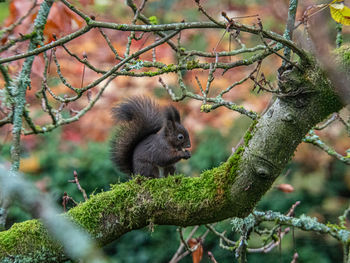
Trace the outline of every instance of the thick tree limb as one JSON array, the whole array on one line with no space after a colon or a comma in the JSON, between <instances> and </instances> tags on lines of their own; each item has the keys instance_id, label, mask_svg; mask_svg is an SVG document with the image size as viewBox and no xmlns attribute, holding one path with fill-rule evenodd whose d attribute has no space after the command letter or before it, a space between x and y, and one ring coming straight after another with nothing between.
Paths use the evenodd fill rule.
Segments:
<instances>
[{"instance_id":1,"label":"thick tree limb","mask_svg":"<svg viewBox=\"0 0 350 263\"><path fill-rule=\"evenodd\" d=\"M336 94L333 87L319 67L314 63L302 72L296 69L283 72L280 77L280 89L286 92L283 96L278 97L262 117L255 122L245 136L245 145L240 147L225 163L194 178L178 175L160 179L149 179L137 177L126 183L114 185L110 191L101 193L93 196L87 201L70 210L67 214L79 225L87 230L96 240L100 245L104 245L118 238L127 232L144 227L150 224L187 226L210 223L233 217L243 217L248 215L262 196L271 186L291 158L297 146L308 131L315 125L332 113L340 110L343 106ZM37 220L31 220L15 225L10 229L0 233L0 260L11 259L10 255L25 256L31 256L33 262L55 262L64 251L60 249L52 250L52 242L42 224Z\"/></svg>"}]
</instances>

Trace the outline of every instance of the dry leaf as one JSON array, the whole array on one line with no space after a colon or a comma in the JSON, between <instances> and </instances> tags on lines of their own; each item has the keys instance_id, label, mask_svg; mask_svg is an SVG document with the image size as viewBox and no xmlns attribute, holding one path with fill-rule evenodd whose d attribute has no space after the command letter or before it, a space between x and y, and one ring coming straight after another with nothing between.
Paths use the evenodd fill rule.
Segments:
<instances>
[{"instance_id":1,"label":"dry leaf","mask_svg":"<svg viewBox=\"0 0 350 263\"><path fill-rule=\"evenodd\" d=\"M281 191L286 193L290 193L294 191L294 187L292 185L288 184L281 184L277 186L277 189Z\"/></svg>"},{"instance_id":2,"label":"dry leaf","mask_svg":"<svg viewBox=\"0 0 350 263\"><path fill-rule=\"evenodd\" d=\"M192 253L192 257L193 263L199 263L201 261L203 254L203 248L200 239L191 238L188 242L188 246L189 244L190 248L193 248L198 245L197 249L193 252Z\"/></svg>"}]
</instances>

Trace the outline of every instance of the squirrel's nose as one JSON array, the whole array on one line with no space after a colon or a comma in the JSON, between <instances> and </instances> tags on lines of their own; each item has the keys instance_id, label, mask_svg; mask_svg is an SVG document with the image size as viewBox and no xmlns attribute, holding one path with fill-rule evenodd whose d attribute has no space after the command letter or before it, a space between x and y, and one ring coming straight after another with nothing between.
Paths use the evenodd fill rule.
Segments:
<instances>
[{"instance_id":1,"label":"squirrel's nose","mask_svg":"<svg viewBox=\"0 0 350 263\"><path fill-rule=\"evenodd\" d=\"M185 148L190 148L191 146L190 142Z\"/></svg>"}]
</instances>

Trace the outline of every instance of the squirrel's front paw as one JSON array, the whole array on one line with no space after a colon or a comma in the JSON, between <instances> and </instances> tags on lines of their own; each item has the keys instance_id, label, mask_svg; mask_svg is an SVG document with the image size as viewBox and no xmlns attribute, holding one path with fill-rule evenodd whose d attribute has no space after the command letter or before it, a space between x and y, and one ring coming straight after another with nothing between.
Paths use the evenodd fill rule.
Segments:
<instances>
[{"instance_id":1,"label":"squirrel's front paw","mask_svg":"<svg viewBox=\"0 0 350 263\"><path fill-rule=\"evenodd\" d=\"M186 159L189 159L191 157L191 153L187 150L185 150L183 151L184 157L182 158Z\"/></svg>"}]
</instances>

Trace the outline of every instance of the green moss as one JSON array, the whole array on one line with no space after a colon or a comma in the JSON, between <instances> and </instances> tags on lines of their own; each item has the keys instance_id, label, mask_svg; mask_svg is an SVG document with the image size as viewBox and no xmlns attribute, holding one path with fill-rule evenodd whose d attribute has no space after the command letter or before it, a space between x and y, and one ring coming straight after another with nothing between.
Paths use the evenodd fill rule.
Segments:
<instances>
[{"instance_id":1,"label":"green moss","mask_svg":"<svg viewBox=\"0 0 350 263\"><path fill-rule=\"evenodd\" d=\"M310 65L305 71L301 72L295 69L288 76L289 81L286 81L282 88L287 92L297 92L297 94L293 96L282 98L285 100L294 103L299 100L304 102L306 106L312 104L316 106L312 108L308 112L313 118L313 122L317 123L321 121L331 113L339 111L343 106L334 86L330 82L326 73L319 67L314 60L314 65Z\"/></svg>"},{"instance_id":2,"label":"green moss","mask_svg":"<svg viewBox=\"0 0 350 263\"><path fill-rule=\"evenodd\" d=\"M162 69L153 72L149 71L151 72L144 72L145 75L151 77L152 77L165 73L176 72L178 68L177 67L177 66L173 64L170 64L166 66L161 68Z\"/></svg>"},{"instance_id":3,"label":"green moss","mask_svg":"<svg viewBox=\"0 0 350 263\"><path fill-rule=\"evenodd\" d=\"M205 104L201 105L200 111L202 112L206 112L207 113L211 111L212 107L212 105L208 104Z\"/></svg>"},{"instance_id":4,"label":"green moss","mask_svg":"<svg viewBox=\"0 0 350 263\"><path fill-rule=\"evenodd\" d=\"M58 251L62 250L61 246L54 242L50 239L47 230L43 226L41 222L37 220L29 220L22 223L15 224L8 230L0 233L0 257L6 261L5 257L11 256L11 260L13 260L12 255L19 261L8 261L11 262L43 262L42 259L36 258L36 255L43 258L47 259L47 262L54 262L58 259L54 255ZM37 252L34 255L33 251Z\"/></svg>"},{"instance_id":5,"label":"green moss","mask_svg":"<svg viewBox=\"0 0 350 263\"><path fill-rule=\"evenodd\" d=\"M73 219L90 233L96 236L101 236L100 230L105 226L101 226L101 222L106 215L106 213L111 214L118 215L117 219L119 223L124 223L127 218L127 215L132 212L137 204L136 199L137 195L141 192L140 186L137 181L137 179L135 179L125 183L112 186L111 191L100 193L91 197L87 202L85 202L71 210L68 213Z\"/></svg>"},{"instance_id":6,"label":"green moss","mask_svg":"<svg viewBox=\"0 0 350 263\"><path fill-rule=\"evenodd\" d=\"M229 158L227 162L229 167L231 176L237 174L240 164L242 155L244 151L244 146L239 146L241 147L238 147L234 154Z\"/></svg>"},{"instance_id":7,"label":"green moss","mask_svg":"<svg viewBox=\"0 0 350 263\"><path fill-rule=\"evenodd\" d=\"M253 136L255 127L258 122L258 121L256 118L251 125L246 133L245 132L244 139L244 145L247 146L248 146L248 144L250 140Z\"/></svg>"},{"instance_id":8,"label":"green moss","mask_svg":"<svg viewBox=\"0 0 350 263\"><path fill-rule=\"evenodd\" d=\"M186 65L187 69L187 70L191 70L195 68L198 68L199 66L199 62L195 60L191 60L189 61L188 61Z\"/></svg>"},{"instance_id":9,"label":"green moss","mask_svg":"<svg viewBox=\"0 0 350 263\"><path fill-rule=\"evenodd\" d=\"M341 47L336 49L333 51L336 56L336 58L337 62L345 67L346 71L349 71L350 69L350 47L349 45L345 45Z\"/></svg>"},{"instance_id":10,"label":"green moss","mask_svg":"<svg viewBox=\"0 0 350 263\"><path fill-rule=\"evenodd\" d=\"M232 105L231 108L233 110L237 110L235 111L240 110L244 110L244 107L239 105Z\"/></svg>"},{"instance_id":11,"label":"green moss","mask_svg":"<svg viewBox=\"0 0 350 263\"><path fill-rule=\"evenodd\" d=\"M159 71L151 72L144 72L145 75L149 77L153 77L158 75L161 74L161 70L157 70Z\"/></svg>"},{"instance_id":12,"label":"green moss","mask_svg":"<svg viewBox=\"0 0 350 263\"><path fill-rule=\"evenodd\" d=\"M116 29L118 30L122 30L126 28L126 25L121 24L117 26Z\"/></svg>"},{"instance_id":13,"label":"green moss","mask_svg":"<svg viewBox=\"0 0 350 263\"><path fill-rule=\"evenodd\" d=\"M106 213L117 216L117 221L121 224L126 224L130 227L135 227L139 223L134 220L135 215L142 214L143 217L152 216L154 212L169 207L183 212L184 218L195 211L197 211L211 203L213 205L225 200L227 193L235 178L241 155L243 148L240 148L227 162L216 168L203 172L200 177L186 177L182 175L169 176L165 178L157 179L149 179L138 175L126 183L113 185L111 191L98 194L92 197L86 202L70 210L68 213L75 221L96 237L101 236L101 230L105 231L105 226L101 226L104 217L106 217ZM150 221L153 218L145 218ZM136 225L129 225L132 223Z\"/></svg>"},{"instance_id":14,"label":"green moss","mask_svg":"<svg viewBox=\"0 0 350 263\"><path fill-rule=\"evenodd\" d=\"M88 24L93 20L91 18L87 17L84 18L87 24Z\"/></svg>"},{"instance_id":15,"label":"green moss","mask_svg":"<svg viewBox=\"0 0 350 263\"><path fill-rule=\"evenodd\" d=\"M244 144L247 145L248 145L249 142L253 135L252 134L250 131L247 131L244 137Z\"/></svg>"},{"instance_id":16,"label":"green moss","mask_svg":"<svg viewBox=\"0 0 350 263\"><path fill-rule=\"evenodd\" d=\"M318 122L321 121L331 113L339 111L343 106L341 100L338 95L334 86L330 84L325 72L319 68L309 69L309 70L305 72L305 78L306 78L313 83L314 91L318 92L318 96L313 97L318 101L317 103L318 107L315 118L319 118ZM319 116L324 117L320 119Z\"/></svg>"},{"instance_id":17,"label":"green moss","mask_svg":"<svg viewBox=\"0 0 350 263\"><path fill-rule=\"evenodd\" d=\"M180 175L170 176L166 178L158 180L150 180L144 184L145 188L151 193L153 200L157 202L157 207L161 208L165 208L168 203L174 204L180 208L185 207L196 209L204 202L215 196L214 190L215 186L213 175L209 178L205 173L200 177L191 178ZM160 190L165 186L167 191Z\"/></svg>"},{"instance_id":18,"label":"green moss","mask_svg":"<svg viewBox=\"0 0 350 263\"><path fill-rule=\"evenodd\" d=\"M333 229L340 230L346 230L347 228L345 226L341 226L336 224L333 224L329 222L325 224L327 225L326 226Z\"/></svg>"},{"instance_id":19,"label":"green moss","mask_svg":"<svg viewBox=\"0 0 350 263\"><path fill-rule=\"evenodd\" d=\"M162 68L161 71L165 73L172 72L176 71L177 67L173 64L171 64L167 65L168 66Z\"/></svg>"}]
</instances>

